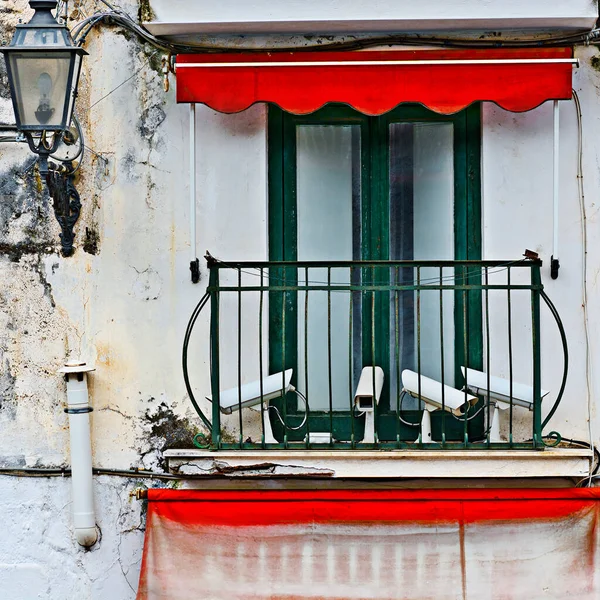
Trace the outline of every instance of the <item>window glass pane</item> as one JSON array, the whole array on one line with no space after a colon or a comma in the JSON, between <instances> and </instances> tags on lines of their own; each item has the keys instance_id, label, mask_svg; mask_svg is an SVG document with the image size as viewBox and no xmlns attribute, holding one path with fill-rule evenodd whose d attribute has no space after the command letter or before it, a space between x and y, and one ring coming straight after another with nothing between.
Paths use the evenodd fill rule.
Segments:
<instances>
[{"instance_id":1,"label":"window glass pane","mask_svg":"<svg viewBox=\"0 0 600 600\"><path fill-rule=\"evenodd\" d=\"M65 100L65 94L72 92L67 87L71 60L69 53L55 53L51 54L42 52L34 54L13 54L10 58L12 71L15 79L16 103L21 123L26 125L56 127L62 125Z\"/></svg>"},{"instance_id":2,"label":"window glass pane","mask_svg":"<svg viewBox=\"0 0 600 600\"><path fill-rule=\"evenodd\" d=\"M390 259L395 260L452 260L454 256L454 189L453 124L439 122L395 123L390 125ZM417 292L401 291L391 297L391 327L390 345L391 367L390 380L391 406L395 408L398 391L397 373L406 368L418 371L419 346L421 374L442 381L442 372L445 384L454 385L454 292L425 289L420 294L420 306L417 310ZM430 267L420 269L421 284L440 285L440 275L444 284L452 284L454 272L446 267L441 275L439 268ZM409 285L417 280L417 270L410 268L402 268L395 271L393 278L399 284ZM408 397L402 408L416 408ZM417 320L420 320L420 336L417 331Z\"/></svg>"},{"instance_id":3,"label":"window glass pane","mask_svg":"<svg viewBox=\"0 0 600 600\"><path fill-rule=\"evenodd\" d=\"M356 126L307 125L297 127L297 256L299 261L347 261L360 259L361 192L360 187L360 128ZM354 378L350 366L349 353L352 347L352 363L360 364L360 330L359 326L350 331L350 311L360 311L360 299L353 300L348 292L334 292L317 291L309 293L307 311L304 292L298 293L298 389L308 395L311 410L329 410L328 331L331 331L331 384L333 407L337 410L350 410L351 383ZM349 284L351 276L349 269L331 269L331 284ZM308 278L311 283L328 283L328 269L310 269ZM306 281L305 273L300 272L298 279L300 286ZM355 313L352 320L360 325L360 317ZM305 379L308 370L309 379L307 391Z\"/></svg>"}]
</instances>

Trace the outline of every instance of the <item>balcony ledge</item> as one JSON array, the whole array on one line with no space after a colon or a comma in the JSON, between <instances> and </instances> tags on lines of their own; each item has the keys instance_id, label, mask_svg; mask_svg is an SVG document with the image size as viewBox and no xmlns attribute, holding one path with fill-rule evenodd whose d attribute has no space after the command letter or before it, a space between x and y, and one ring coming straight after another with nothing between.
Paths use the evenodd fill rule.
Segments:
<instances>
[{"instance_id":1,"label":"balcony ledge","mask_svg":"<svg viewBox=\"0 0 600 600\"><path fill-rule=\"evenodd\" d=\"M448 479L498 478L509 479L548 478L583 478L588 475L591 456L590 450L582 449L549 448L542 451L519 450L383 451L310 451L295 450L235 451L181 450L175 449L164 451L170 473L211 477L240 478L267 477L315 478L404 479L425 478Z\"/></svg>"}]
</instances>

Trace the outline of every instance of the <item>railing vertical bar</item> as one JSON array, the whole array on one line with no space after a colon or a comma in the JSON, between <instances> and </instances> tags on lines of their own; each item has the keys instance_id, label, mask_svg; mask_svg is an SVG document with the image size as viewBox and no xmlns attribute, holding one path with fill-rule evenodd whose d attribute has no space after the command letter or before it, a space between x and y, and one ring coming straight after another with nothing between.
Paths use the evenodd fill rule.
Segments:
<instances>
[{"instance_id":1,"label":"railing vertical bar","mask_svg":"<svg viewBox=\"0 0 600 600\"><path fill-rule=\"evenodd\" d=\"M417 328L417 362L418 384L418 409L420 410L422 406L421 395L421 338L421 267L419 264L416 268L417 294L417 306L416 310ZM422 444L423 441L421 428L419 428L418 443Z\"/></svg>"},{"instance_id":2,"label":"railing vertical bar","mask_svg":"<svg viewBox=\"0 0 600 600\"><path fill-rule=\"evenodd\" d=\"M399 294L398 290L394 290L395 332L395 355L396 377L396 447L400 449L400 391L401 387L400 374L400 363L399 340ZM395 282L397 286L400 282L399 267L395 267Z\"/></svg>"},{"instance_id":3,"label":"railing vertical bar","mask_svg":"<svg viewBox=\"0 0 600 600\"><path fill-rule=\"evenodd\" d=\"M210 267L209 286L211 289L211 332L210 336L211 352L211 377L212 407L212 442L215 448L220 449L221 445L220 406L220 360L219 337L219 268L214 265Z\"/></svg>"},{"instance_id":4,"label":"railing vertical bar","mask_svg":"<svg viewBox=\"0 0 600 600\"><path fill-rule=\"evenodd\" d=\"M440 363L441 385L442 413L441 419L442 421L442 446L444 449L446 442L446 421L445 398L445 374L444 351L444 331L443 298L443 267L439 267L439 283L441 288L440 291L439 301L440 331Z\"/></svg>"},{"instance_id":5,"label":"railing vertical bar","mask_svg":"<svg viewBox=\"0 0 600 600\"><path fill-rule=\"evenodd\" d=\"M465 407L468 407L468 378L467 369L470 365L469 342L469 336L468 317L469 319L468 308L469 298L467 289L462 292L462 303L463 341L463 360L465 368L464 380ZM466 445L468 441L468 436L467 413L465 410L465 421L463 424L463 443ZM462 280L463 284L468 284L470 276L466 266L462 266Z\"/></svg>"},{"instance_id":6,"label":"railing vertical bar","mask_svg":"<svg viewBox=\"0 0 600 600\"><path fill-rule=\"evenodd\" d=\"M531 271L532 295L531 299L532 305L532 324L533 358L533 390L534 402L533 425L533 443L535 448L543 447L541 436L541 356L540 333L540 295L541 283L540 268L538 264L534 264Z\"/></svg>"},{"instance_id":7,"label":"railing vertical bar","mask_svg":"<svg viewBox=\"0 0 600 600\"><path fill-rule=\"evenodd\" d=\"M262 428L261 433L261 446L264 450L266 446L265 440L265 416L264 393L263 368L263 318L264 296L264 292L263 288L264 284L264 270L261 266L259 270L260 274L260 285L261 289L259 293L259 374L260 388L261 410L261 424ZM267 413L266 418L270 418Z\"/></svg>"},{"instance_id":8,"label":"railing vertical bar","mask_svg":"<svg viewBox=\"0 0 600 600\"><path fill-rule=\"evenodd\" d=\"M309 285L309 267L305 267L305 282L306 286L305 297L304 332L304 361L305 383L305 392L306 404L305 408L306 412L306 436L305 445L307 449L310 447L310 436L309 409L310 403L309 399L308 360L308 319L309 297L308 289Z\"/></svg>"},{"instance_id":9,"label":"railing vertical bar","mask_svg":"<svg viewBox=\"0 0 600 600\"><path fill-rule=\"evenodd\" d=\"M238 276L237 280L238 286L238 309L237 313L238 318L237 331L237 373L238 395L238 406L239 428L239 448L242 449L243 443L243 429L242 406L242 393L241 389L242 383L242 375L241 371L242 363L242 294L241 288L242 284L242 278L241 269L237 268Z\"/></svg>"},{"instance_id":10,"label":"railing vertical bar","mask_svg":"<svg viewBox=\"0 0 600 600\"><path fill-rule=\"evenodd\" d=\"M375 333L376 293L373 289L372 293L371 312L371 350L372 366L376 367L376 344ZM377 403L374 398L373 405L374 437L374 442L377 447L378 444L377 417ZM372 274L371 281L372 285L376 285L376 274L375 267L372 267ZM373 394L375 391L375 370L373 367L372 372L372 386Z\"/></svg>"},{"instance_id":11,"label":"railing vertical bar","mask_svg":"<svg viewBox=\"0 0 600 600\"><path fill-rule=\"evenodd\" d=\"M490 391L490 381L491 371L490 364L491 360L490 353L490 333L489 310L489 289L486 288L485 293L485 325L486 347L486 365L487 387L487 433L486 438L488 449L490 446L490 427L491 419L490 421L491 413L490 408L491 404ZM484 268L486 286L489 285L489 271L487 267Z\"/></svg>"},{"instance_id":12,"label":"railing vertical bar","mask_svg":"<svg viewBox=\"0 0 600 600\"><path fill-rule=\"evenodd\" d=\"M286 342L287 338L286 333L286 315L287 291L283 289L282 296L282 314L281 318L282 324L282 337L281 341L282 365L282 390L285 390L286 353ZM282 398L283 420L283 438L284 448L288 449L287 428L287 401L286 394L283 394ZM283 286L287 287L287 268L282 268L283 276Z\"/></svg>"},{"instance_id":13,"label":"railing vertical bar","mask_svg":"<svg viewBox=\"0 0 600 600\"><path fill-rule=\"evenodd\" d=\"M510 404L509 409L509 447L513 448L513 358L512 335L512 315L511 292L511 267L508 265L507 274L507 292L508 314L508 346L509 368L509 385L510 393L509 400Z\"/></svg>"},{"instance_id":14,"label":"railing vertical bar","mask_svg":"<svg viewBox=\"0 0 600 600\"><path fill-rule=\"evenodd\" d=\"M349 294L348 330L348 346L349 350L348 357L349 389L350 420L351 430L351 448L355 449L354 413L355 409L354 405L353 382L353 354L354 350L353 327L353 308L354 292L350 291ZM349 280L352 285L353 282L353 270L350 265Z\"/></svg>"},{"instance_id":15,"label":"railing vertical bar","mask_svg":"<svg viewBox=\"0 0 600 600\"><path fill-rule=\"evenodd\" d=\"M329 442L331 446L333 443L333 406L332 383L332 358L331 335L331 267L327 267L327 287L328 285L327 296L328 324L327 332L328 340L328 384L329 406L329 422L330 426L329 431Z\"/></svg>"}]
</instances>

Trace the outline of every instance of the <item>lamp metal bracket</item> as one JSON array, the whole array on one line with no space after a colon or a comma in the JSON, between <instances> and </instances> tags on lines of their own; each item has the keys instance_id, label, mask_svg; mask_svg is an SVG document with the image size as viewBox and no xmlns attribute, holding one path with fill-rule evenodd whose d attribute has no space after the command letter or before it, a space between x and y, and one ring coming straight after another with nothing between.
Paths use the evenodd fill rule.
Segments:
<instances>
[{"instance_id":1,"label":"lamp metal bracket","mask_svg":"<svg viewBox=\"0 0 600 600\"><path fill-rule=\"evenodd\" d=\"M46 176L46 180L49 192L53 200L54 214L61 228L61 254L66 257L72 255L74 251L74 227L79 217L82 205L79 194L74 184L74 170L71 162L66 162L63 168L56 168L51 165Z\"/></svg>"}]
</instances>

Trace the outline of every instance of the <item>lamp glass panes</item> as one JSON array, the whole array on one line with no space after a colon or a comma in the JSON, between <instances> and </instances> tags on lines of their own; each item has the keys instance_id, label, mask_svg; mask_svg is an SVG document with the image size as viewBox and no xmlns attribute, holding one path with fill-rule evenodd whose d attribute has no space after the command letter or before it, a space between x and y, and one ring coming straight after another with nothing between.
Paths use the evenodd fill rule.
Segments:
<instances>
[{"instance_id":1,"label":"lamp glass panes","mask_svg":"<svg viewBox=\"0 0 600 600\"><path fill-rule=\"evenodd\" d=\"M26 25L19 25L10 45L2 49L5 56L12 99L18 129L24 131L58 131L67 129L70 123L77 88L82 56L87 53L74 45L67 27L56 22L47 6L52 2L39 3L31 2L31 6L38 9L32 20ZM45 6L37 8L36 4Z\"/></svg>"}]
</instances>

